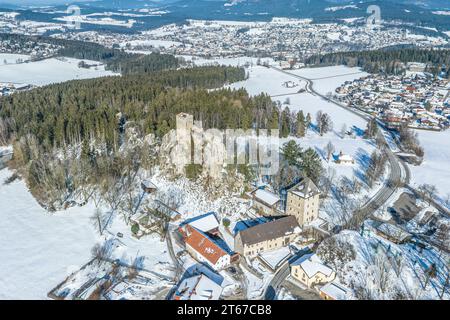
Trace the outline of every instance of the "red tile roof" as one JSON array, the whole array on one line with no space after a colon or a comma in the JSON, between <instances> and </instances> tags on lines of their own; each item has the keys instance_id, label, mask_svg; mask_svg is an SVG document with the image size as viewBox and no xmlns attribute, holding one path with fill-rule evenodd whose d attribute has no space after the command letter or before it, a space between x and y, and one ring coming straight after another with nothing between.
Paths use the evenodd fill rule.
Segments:
<instances>
[{"instance_id":1,"label":"red tile roof","mask_svg":"<svg viewBox=\"0 0 450 320\"><path fill-rule=\"evenodd\" d=\"M206 259L212 264L215 265L219 259L223 256L227 255L227 253L210 239L205 235L196 229L188 225L186 229L188 235L186 236L185 240L186 244L191 247Z\"/></svg>"}]
</instances>

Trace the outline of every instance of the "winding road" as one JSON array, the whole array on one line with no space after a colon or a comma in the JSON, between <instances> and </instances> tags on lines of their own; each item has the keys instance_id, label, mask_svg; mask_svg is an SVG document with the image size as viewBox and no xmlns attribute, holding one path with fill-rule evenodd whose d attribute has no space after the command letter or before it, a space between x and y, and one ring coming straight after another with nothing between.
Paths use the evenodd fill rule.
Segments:
<instances>
[{"instance_id":1,"label":"winding road","mask_svg":"<svg viewBox=\"0 0 450 320\"><path fill-rule=\"evenodd\" d=\"M360 212L364 217L368 218L374 213L385 205L394 194L395 194L402 184L408 185L410 174L408 168L394 153L389 146L387 150L388 161L390 169L388 178L378 192L361 207ZM275 67L271 67L272 69L306 82L306 91L311 94L315 95L347 111L352 113L366 121L370 121L373 117L371 116L350 108L333 100L318 92L314 88L314 84L313 80L297 75ZM273 278L266 289L265 296L265 300L272 300L276 298L277 292L290 273L289 263L287 261L283 266L278 269ZM384 128L379 125L379 129L378 134L385 142L388 147L389 145L383 133Z\"/></svg>"},{"instance_id":2,"label":"winding road","mask_svg":"<svg viewBox=\"0 0 450 320\"><path fill-rule=\"evenodd\" d=\"M409 173L408 168L394 153L390 148L386 148L388 157L388 161L390 169L388 178L381 189L370 199L361 208L367 217L387 203L390 198L399 188L399 181L408 184L409 182ZM373 117L353 109L335 101L316 91L313 86L314 85L313 80L273 67L270 68L306 82L306 91L323 99L347 111L352 113L366 121L370 121ZM378 136L384 140L387 146L389 146L383 133L384 128L379 125L380 130L378 132Z\"/></svg>"}]
</instances>

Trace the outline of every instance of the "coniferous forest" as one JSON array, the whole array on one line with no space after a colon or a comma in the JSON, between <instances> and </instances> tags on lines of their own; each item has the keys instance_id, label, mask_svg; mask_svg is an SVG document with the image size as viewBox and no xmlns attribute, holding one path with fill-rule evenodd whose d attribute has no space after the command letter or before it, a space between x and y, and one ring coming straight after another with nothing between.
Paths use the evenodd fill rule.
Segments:
<instances>
[{"instance_id":1,"label":"coniferous forest","mask_svg":"<svg viewBox=\"0 0 450 320\"><path fill-rule=\"evenodd\" d=\"M320 66L327 65L338 65L357 66L362 68L367 72L371 73L402 74L405 70L405 63L410 62L419 62L428 64L427 71L437 76L441 71L443 67L450 77L450 50L446 49L435 50L412 48L406 48L398 49L392 48L390 49L367 51L343 52L332 53L320 56L313 56L307 60L307 64Z\"/></svg>"},{"instance_id":2,"label":"coniferous forest","mask_svg":"<svg viewBox=\"0 0 450 320\"><path fill-rule=\"evenodd\" d=\"M3 140L14 145L14 157L12 163L24 178L35 197L50 211L59 208L74 200L83 203L99 193L106 200L112 191L122 192L126 180L141 167L152 168L158 156L151 153L156 147L147 143L129 153L120 152L126 133L126 127L132 126L142 142L149 133L154 135L157 144L166 133L175 128L176 113L185 112L193 114L196 119L203 121L204 128L278 128L280 114L268 95L251 96L244 90L216 89L233 82L244 80L246 76L244 69L233 67L202 67L173 69L165 64L167 57L155 55L155 68L160 71L136 70L136 74L130 74L86 80L79 80L51 85L25 92L17 93L0 99L0 134Z\"/></svg>"}]
</instances>

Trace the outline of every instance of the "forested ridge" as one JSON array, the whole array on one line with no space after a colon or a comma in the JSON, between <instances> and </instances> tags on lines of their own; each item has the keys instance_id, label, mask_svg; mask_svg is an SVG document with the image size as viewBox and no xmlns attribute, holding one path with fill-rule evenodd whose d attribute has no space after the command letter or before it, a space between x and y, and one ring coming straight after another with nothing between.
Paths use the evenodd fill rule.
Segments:
<instances>
[{"instance_id":1,"label":"forested ridge","mask_svg":"<svg viewBox=\"0 0 450 320\"><path fill-rule=\"evenodd\" d=\"M176 113L183 112L192 113L197 120L202 120L205 128L242 128L278 126L278 114L269 96L263 95L252 97L244 90L217 89L227 84L245 79L246 75L243 68L223 67L202 67L154 72L149 74L128 75L64 82L0 98L0 140L14 145L14 157L12 163L26 180L31 191L44 206L53 210L67 204L71 200L80 201L80 197L87 201L93 194L86 195L86 189L95 190L107 198L106 192L125 190L124 182L140 167L151 168L156 160L147 143L129 154L119 151L126 140L127 128L132 127L139 140L144 141L148 134L153 134L157 143L171 129L175 128ZM272 114L276 122L271 122Z\"/></svg>"},{"instance_id":2,"label":"forested ridge","mask_svg":"<svg viewBox=\"0 0 450 320\"><path fill-rule=\"evenodd\" d=\"M400 49L377 50L371 51L339 52L320 56L316 55L307 60L307 64L320 66L323 65L340 65L357 66L362 68L366 71L370 73L402 74L405 71L404 64L408 62L419 62L429 64L427 71L436 75L439 74L444 65L448 75L450 72L450 49L429 49L407 48Z\"/></svg>"},{"instance_id":3,"label":"forested ridge","mask_svg":"<svg viewBox=\"0 0 450 320\"><path fill-rule=\"evenodd\" d=\"M40 144L47 149L87 138L102 136L111 147L116 142L118 121L117 117L119 112L124 121L138 121L144 133L156 133L159 137L173 127L176 113L181 111L195 113L203 118L205 125L212 125L220 127L238 125L237 121L250 122L246 117L250 117L257 98L251 99L245 91L218 90L209 93L207 89L219 87L227 83L243 80L246 72L242 69L231 67L200 67L167 72L160 72L149 75L132 75L120 77L110 77L87 80L78 80L52 85L2 98L0 102L0 114L6 130L3 135L9 139L13 137L19 138L29 134L34 135ZM266 99L265 106L271 99ZM238 112L242 116L235 116Z\"/></svg>"}]
</instances>

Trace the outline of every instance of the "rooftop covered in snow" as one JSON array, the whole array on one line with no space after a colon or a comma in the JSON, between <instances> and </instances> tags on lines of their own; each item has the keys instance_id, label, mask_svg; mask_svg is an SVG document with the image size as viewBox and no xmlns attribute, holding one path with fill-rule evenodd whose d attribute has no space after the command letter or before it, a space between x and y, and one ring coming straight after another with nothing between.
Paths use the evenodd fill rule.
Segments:
<instances>
[{"instance_id":1,"label":"rooftop covered in snow","mask_svg":"<svg viewBox=\"0 0 450 320\"><path fill-rule=\"evenodd\" d=\"M221 286L216 283L205 275L201 274L196 276L184 279L180 284L177 289L174 295L174 300L218 300L222 292Z\"/></svg>"}]
</instances>

